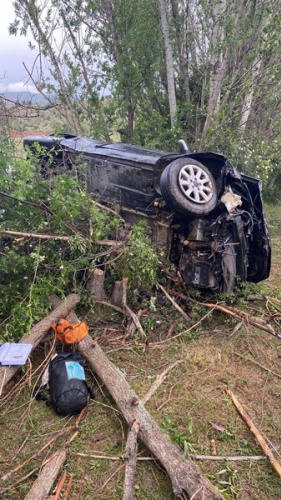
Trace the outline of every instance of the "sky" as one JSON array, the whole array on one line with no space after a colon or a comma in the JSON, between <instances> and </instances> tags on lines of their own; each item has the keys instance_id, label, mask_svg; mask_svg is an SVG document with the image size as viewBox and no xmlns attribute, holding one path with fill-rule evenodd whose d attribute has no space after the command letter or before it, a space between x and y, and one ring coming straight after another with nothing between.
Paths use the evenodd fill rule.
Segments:
<instances>
[{"instance_id":1,"label":"sky","mask_svg":"<svg viewBox=\"0 0 281 500\"><path fill-rule=\"evenodd\" d=\"M0 0L0 83L0 92L11 91L19 92L28 90L32 92L37 92L31 82L28 83L28 77L24 68L23 63L24 61L28 68L31 68L35 58L35 52L31 51L28 46L28 38L19 36L9 36L9 25L14 19L13 0Z\"/></svg>"}]
</instances>

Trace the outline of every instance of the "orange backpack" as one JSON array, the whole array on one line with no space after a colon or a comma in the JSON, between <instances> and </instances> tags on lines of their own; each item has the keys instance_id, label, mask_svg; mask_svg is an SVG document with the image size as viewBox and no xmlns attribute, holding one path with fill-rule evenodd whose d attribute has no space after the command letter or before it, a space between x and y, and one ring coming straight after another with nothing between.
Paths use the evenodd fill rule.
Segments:
<instances>
[{"instance_id":1,"label":"orange backpack","mask_svg":"<svg viewBox=\"0 0 281 500\"><path fill-rule=\"evenodd\" d=\"M60 319L57 323L52 323L51 327L54 331L57 339L61 341L62 343L67 344L71 344L76 343L80 341L87 335L89 330L89 326L84 322L77 324L72 324L68 322L68 321L64 319Z\"/></svg>"}]
</instances>

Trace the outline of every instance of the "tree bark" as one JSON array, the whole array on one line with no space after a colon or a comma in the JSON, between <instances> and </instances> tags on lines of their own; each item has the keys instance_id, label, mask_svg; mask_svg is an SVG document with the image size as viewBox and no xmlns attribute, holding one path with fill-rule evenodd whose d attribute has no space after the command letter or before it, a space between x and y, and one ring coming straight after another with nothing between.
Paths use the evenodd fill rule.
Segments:
<instances>
[{"instance_id":1,"label":"tree bark","mask_svg":"<svg viewBox=\"0 0 281 500\"><path fill-rule=\"evenodd\" d=\"M167 15L167 8L165 0L159 0L160 21L164 44L166 66L167 82L168 95L171 124L171 128L175 125L177 109L174 74L173 61L173 57L172 46L170 37L169 30Z\"/></svg>"},{"instance_id":2,"label":"tree bark","mask_svg":"<svg viewBox=\"0 0 281 500\"><path fill-rule=\"evenodd\" d=\"M220 47L223 43L224 39L224 32L221 26L221 20L226 7L226 0L213 0L211 3L212 7L213 29L210 44L211 55L210 60L211 71L210 69L209 92L207 114L202 134L200 145L200 150L202 146L202 143L218 109L219 109L220 98L223 81L227 68L227 60L228 50L226 50L224 54Z\"/></svg>"},{"instance_id":3,"label":"tree bark","mask_svg":"<svg viewBox=\"0 0 281 500\"><path fill-rule=\"evenodd\" d=\"M60 65L59 58L50 41L50 35L48 36L44 30L42 25L39 13L38 8L35 8L35 3L28 0L20 0L21 7L28 16L30 20L31 25L33 25L33 32L34 38L38 43L40 51L45 53L51 62L55 76L59 84L61 94L65 103L64 108L70 113L72 124L77 135L81 135L82 133L80 119L70 94L69 93L62 70ZM32 79L39 90L36 80Z\"/></svg>"},{"instance_id":4,"label":"tree bark","mask_svg":"<svg viewBox=\"0 0 281 500\"><path fill-rule=\"evenodd\" d=\"M137 440L140 426L139 422L135 421L132 426L128 434L126 446L125 451L122 458L125 462L125 476L124 483L123 500L133 500L134 498L135 475L137 462L137 453L138 445Z\"/></svg>"},{"instance_id":5,"label":"tree bark","mask_svg":"<svg viewBox=\"0 0 281 500\"><path fill-rule=\"evenodd\" d=\"M66 317L69 313L76 305L80 301L80 297L76 294L71 294L63 301L61 301L60 305L46 317L38 323L27 333L23 336L19 343L28 343L33 345L33 349L37 346L42 339L44 335L49 329L52 323L58 321L61 317ZM7 383L13 376L20 367L18 366L14 366L10 367L0 367L0 397L3 388Z\"/></svg>"},{"instance_id":6,"label":"tree bark","mask_svg":"<svg viewBox=\"0 0 281 500\"><path fill-rule=\"evenodd\" d=\"M93 295L95 299L99 301L103 301L107 299L106 294L104 288L104 277L105 279L104 271L98 268L97 268L93 270L89 270L89 279L86 287L89 292Z\"/></svg>"},{"instance_id":7,"label":"tree bark","mask_svg":"<svg viewBox=\"0 0 281 500\"><path fill-rule=\"evenodd\" d=\"M174 23L177 44L178 52L179 72L180 76L179 83L182 88L185 98L186 102L190 102L190 88L189 84L188 63L188 57L185 38L187 37L187 33L185 32L185 28L181 28L181 15L179 11L179 4L178 0L171 0L171 4ZM187 5L185 14L188 18L188 13L189 5Z\"/></svg>"},{"instance_id":8,"label":"tree bark","mask_svg":"<svg viewBox=\"0 0 281 500\"><path fill-rule=\"evenodd\" d=\"M242 107L239 125L238 124L238 129L240 133L242 139L251 113L254 96L256 86L261 66L262 61L261 57L257 57L250 72L250 79L248 92L245 95Z\"/></svg>"},{"instance_id":9,"label":"tree bark","mask_svg":"<svg viewBox=\"0 0 281 500\"><path fill-rule=\"evenodd\" d=\"M203 476L197 466L185 458L183 454L177 446L170 441L147 411L141 401L126 380L124 374L112 363L111 363L102 350L88 334L77 346L80 353L87 361L104 384L119 408L127 422L130 429L135 421L139 422L140 427L139 434L140 438L149 449L154 456L160 461L170 478L174 495L177 497L187 494L195 500L223 500L223 496L219 492L205 476ZM53 305L58 305L58 297L54 296L50 298ZM71 321L79 321L76 315L72 314Z\"/></svg>"},{"instance_id":10,"label":"tree bark","mask_svg":"<svg viewBox=\"0 0 281 500\"><path fill-rule=\"evenodd\" d=\"M25 496L24 500L45 500L50 491L55 480L58 475L60 469L64 463L66 459L66 449L61 449L54 453L54 454L43 467L40 473L30 489L29 493Z\"/></svg>"},{"instance_id":11,"label":"tree bark","mask_svg":"<svg viewBox=\"0 0 281 500\"><path fill-rule=\"evenodd\" d=\"M222 499L223 498L208 479L204 477L193 463L185 459L179 448L170 441L147 411L136 394L131 388L122 372L110 362L99 346L88 335L82 341L78 343L78 349L88 362L105 385L117 404L128 424L130 428L135 420L140 423L140 429L139 434L141 439L163 466L171 479L173 492L176 497L187 494L195 500L203 499L208 500Z\"/></svg>"},{"instance_id":12,"label":"tree bark","mask_svg":"<svg viewBox=\"0 0 281 500\"><path fill-rule=\"evenodd\" d=\"M112 295L112 303L117 306L120 307L124 307L126 306L127 298L127 294L128 278L124 278L121 280L115 281L114 287Z\"/></svg>"}]
</instances>

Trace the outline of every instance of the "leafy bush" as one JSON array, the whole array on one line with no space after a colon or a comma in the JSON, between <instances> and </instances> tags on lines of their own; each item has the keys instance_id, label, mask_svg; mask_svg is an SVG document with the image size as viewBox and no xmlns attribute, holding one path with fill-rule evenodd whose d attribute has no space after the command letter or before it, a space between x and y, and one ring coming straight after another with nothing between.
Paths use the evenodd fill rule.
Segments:
<instances>
[{"instance_id":1,"label":"leafy bush","mask_svg":"<svg viewBox=\"0 0 281 500\"><path fill-rule=\"evenodd\" d=\"M157 267L159 259L158 255L151 247L151 243L148 236L145 233L147 228L146 221L140 221L139 223L135 224L129 235L127 246L127 250L117 265L116 268L120 275L128 277L129 289L134 290L140 286L149 290L156 282Z\"/></svg>"},{"instance_id":2,"label":"leafy bush","mask_svg":"<svg viewBox=\"0 0 281 500\"><path fill-rule=\"evenodd\" d=\"M135 290L140 286L149 288L155 283L158 260L156 253L152 249L143 224L136 225L129 235L126 247L112 257L109 250L105 251L99 240L118 237L118 232L122 223L119 216L103 210L88 196L83 179L83 165L79 167L82 171L66 175L52 176L46 180L41 177L36 158L14 160L7 148L7 154L3 156L0 178L1 194L0 229L18 232L16 235L0 234L0 320L2 324L0 339L17 340L48 312L50 294L59 292L60 296L73 292L83 292L87 276L87 269L97 265L102 266L116 278L129 277L130 289ZM5 139L2 148L10 146ZM99 253L104 253L101 261ZM58 239L58 235L67 237ZM38 238L34 234L43 235Z\"/></svg>"}]
</instances>

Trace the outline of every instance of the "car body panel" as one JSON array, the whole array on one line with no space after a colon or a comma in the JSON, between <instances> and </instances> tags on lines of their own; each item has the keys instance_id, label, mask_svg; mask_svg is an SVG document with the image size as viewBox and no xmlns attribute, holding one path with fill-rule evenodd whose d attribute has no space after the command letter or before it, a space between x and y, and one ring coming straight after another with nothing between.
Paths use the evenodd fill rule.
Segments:
<instances>
[{"instance_id":1,"label":"car body panel","mask_svg":"<svg viewBox=\"0 0 281 500\"><path fill-rule=\"evenodd\" d=\"M102 203L113 204L128 223L133 224L139 220L146 218L149 228L152 244L163 249L168 259L178 267L187 285L215 292L232 291L238 281L247 281L258 282L267 278L270 272L271 250L269 235L263 207L261 184L259 180L239 173L226 156L214 152L184 153L165 152L130 144L117 143L110 144L87 138L68 136L57 137L51 136L45 138L31 136L24 139L24 146L34 152L38 151L36 142L44 148L38 157L42 167L42 175L48 176L45 163L50 154L44 156L44 150L53 151L53 159L48 169L57 173L66 171L70 172L78 164L85 164L87 173L87 189ZM204 165L214 180L217 197L216 207L206 214L189 213L182 209L174 209L169 197L163 195L161 188L162 176L166 168L174 169L173 165L186 164L191 163L197 165ZM226 192L231 205L224 201ZM200 175L191 182L200 182ZM180 186L174 185L176 192Z\"/></svg>"}]
</instances>

